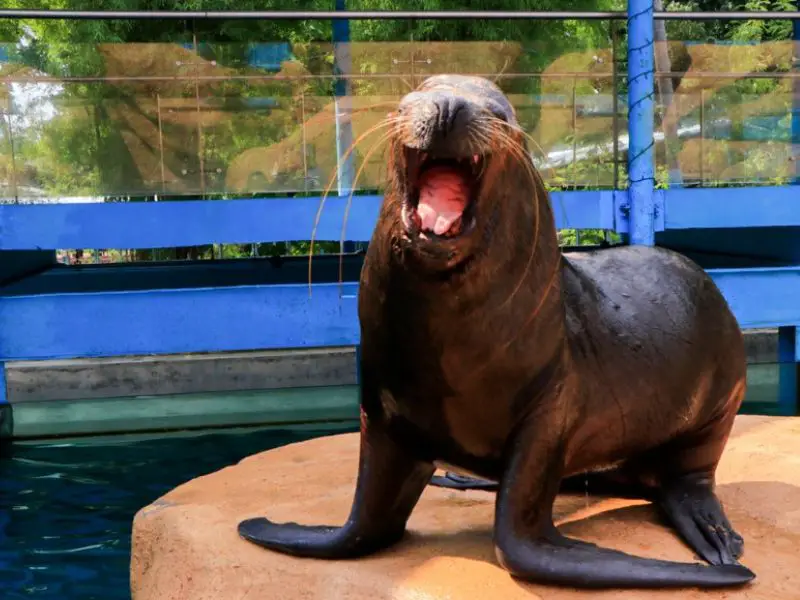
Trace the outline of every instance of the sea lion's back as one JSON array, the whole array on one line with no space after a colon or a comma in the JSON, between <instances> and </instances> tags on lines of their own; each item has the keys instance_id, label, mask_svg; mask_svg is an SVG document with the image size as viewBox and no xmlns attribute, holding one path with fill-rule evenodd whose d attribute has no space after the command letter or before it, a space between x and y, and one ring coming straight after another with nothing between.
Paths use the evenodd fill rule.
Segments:
<instances>
[{"instance_id":1,"label":"sea lion's back","mask_svg":"<svg viewBox=\"0 0 800 600\"><path fill-rule=\"evenodd\" d=\"M738 327L725 298L705 270L684 255L664 248L640 246L620 246L588 252L564 253L564 285L567 308L597 311L599 317L605 316L611 323L618 322L627 326L637 323L660 327L668 323L675 334L685 330L693 331L702 325L696 321L702 317L704 327L729 327L732 323L739 334Z\"/></svg>"},{"instance_id":2,"label":"sea lion's back","mask_svg":"<svg viewBox=\"0 0 800 600\"><path fill-rule=\"evenodd\" d=\"M646 393L648 380L669 381L677 396L691 391L709 373L732 382L745 375L746 361L742 333L725 299L709 275L698 265L683 255L666 249L638 246L623 246L591 252L566 253L564 257L563 278L568 331L576 359L593 368L604 370L615 388L631 390L643 386L639 393Z\"/></svg>"}]
</instances>

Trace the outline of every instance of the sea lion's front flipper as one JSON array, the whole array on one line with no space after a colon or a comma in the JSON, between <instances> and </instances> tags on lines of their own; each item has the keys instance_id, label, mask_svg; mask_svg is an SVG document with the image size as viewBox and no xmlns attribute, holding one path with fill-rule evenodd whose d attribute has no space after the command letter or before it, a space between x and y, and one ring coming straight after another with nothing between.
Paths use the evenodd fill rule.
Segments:
<instances>
[{"instance_id":1,"label":"sea lion's front flipper","mask_svg":"<svg viewBox=\"0 0 800 600\"><path fill-rule=\"evenodd\" d=\"M713 490L713 483L710 478L701 476L692 476L683 478L667 486L659 503L667 517L687 544L704 559L714 565L737 564L737 559L743 554L744 546L743 538L734 530L724 512L722 505Z\"/></svg>"},{"instance_id":2,"label":"sea lion's front flipper","mask_svg":"<svg viewBox=\"0 0 800 600\"><path fill-rule=\"evenodd\" d=\"M742 585L756 577L750 570L739 564L715 566L647 559L567 538L559 533L553 523L552 512L566 453L556 427L528 422L512 445L513 450L499 489L495 514L495 544L498 561L516 578L534 582L588 588L672 588L691 587L712 588Z\"/></svg>"},{"instance_id":3,"label":"sea lion's front flipper","mask_svg":"<svg viewBox=\"0 0 800 600\"><path fill-rule=\"evenodd\" d=\"M373 423L362 413L360 461L355 495L349 518L343 526L310 526L293 523L278 524L261 517L242 521L237 528L241 537L260 546L295 556L331 559L355 558L373 553L391 546L403 536L408 518L435 470L433 464L418 461L396 444L380 423Z\"/></svg>"}]
</instances>

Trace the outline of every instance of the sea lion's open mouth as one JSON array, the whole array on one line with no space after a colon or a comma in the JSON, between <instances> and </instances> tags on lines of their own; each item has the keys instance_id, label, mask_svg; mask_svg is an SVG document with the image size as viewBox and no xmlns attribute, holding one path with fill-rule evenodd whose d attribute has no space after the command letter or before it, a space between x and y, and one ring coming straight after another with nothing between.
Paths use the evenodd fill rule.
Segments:
<instances>
[{"instance_id":1,"label":"sea lion's open mouth","mask_svg":"<svg viewBox=\"0 0 800 600\"><path fill-rule=\"evenodd\" d=\"M481 186L486 157L479 155L461 158L443 158L405 146L407 192L403 209L403 220L410 233L417 234L424 239L450 239L458 237L473 229L475 225L475 206Z\"/></svg>"}]
</instances>

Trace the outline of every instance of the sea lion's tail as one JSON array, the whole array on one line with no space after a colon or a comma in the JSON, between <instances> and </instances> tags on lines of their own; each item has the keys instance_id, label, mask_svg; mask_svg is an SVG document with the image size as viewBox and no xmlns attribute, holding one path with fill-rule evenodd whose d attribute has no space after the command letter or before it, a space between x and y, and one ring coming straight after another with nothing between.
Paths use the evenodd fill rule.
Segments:
<instances>
[{"instance_id":1,"label":"sea lion's tail","mask_svg":"<svg viewBox=\"0 0 800 600\"><path fill-rule=\"evenodd\" d=\"M755 578L755 574L741 564L707 566L699 564L675 562L643 558L557 535L557 539L545 542L517 541L510 544L500 544L506 548L498 548L497 553L500 563L516 578L537 583L548 583L583 588L685 588L689 587L710 588L734 587L746 584Z\"/></svg>"}]
</instances>

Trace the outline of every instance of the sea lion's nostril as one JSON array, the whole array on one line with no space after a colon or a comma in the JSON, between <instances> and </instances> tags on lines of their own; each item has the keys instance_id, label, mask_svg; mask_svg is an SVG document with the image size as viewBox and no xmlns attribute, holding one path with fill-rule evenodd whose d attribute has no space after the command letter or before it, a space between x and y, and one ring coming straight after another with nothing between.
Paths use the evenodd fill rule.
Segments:
<instances>
[{"instance_id":1,"label":"sea lion's nostril","mask_svg":"<svg viewBox=\"0 0 800 600\"><path fill-rule=\"evenodd\" d=\"M450 122L449 129L456 127L459 116L467 114L466 109L468 108L464 102L455 103L455 106L451 109Z\"/></svg>"},{"instance_id":2,"label":"sea lion's nostril","mask_svg":"<svg viewBox=\"0 0 800 600\"><path fill-rule=\"evenodd\" d=\"M437 128L440 133L446 135L449 129L448 125L449 117L449 104L447 99L444 99L436 103L438 111Z\"/></svg>"},{"instance_id":3,"label":"sea lion's nostril","mask_svg":"<svg viewBox=\"0 0 800 600\"><path fill-rule=\"evenodd\" d=\"M452 132L458 126L459 117L466 114L467 105L465 99L454 96L447 96L439 99L436 103L439 113L437 121L437 128L439 133L444 136Z\"/></svg>"}]
</instances>

